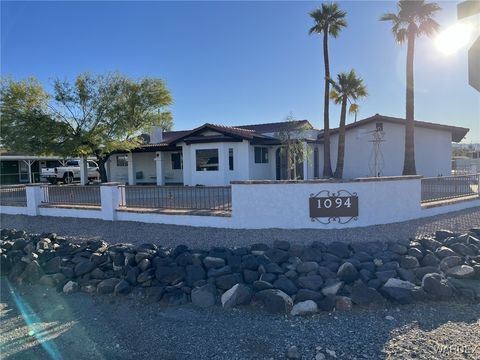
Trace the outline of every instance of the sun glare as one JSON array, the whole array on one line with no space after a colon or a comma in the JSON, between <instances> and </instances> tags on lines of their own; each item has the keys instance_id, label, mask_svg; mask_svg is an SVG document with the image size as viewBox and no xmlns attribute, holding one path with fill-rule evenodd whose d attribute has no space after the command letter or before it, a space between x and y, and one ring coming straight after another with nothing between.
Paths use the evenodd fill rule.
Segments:
<instances>
[{"instance_id":1,"label":"sun glare","mask_svg":"<svg viewBox=\"0 0 480 360\"><path fill-rule=\"evenodd\" d=\"M471 34L472 30L471 26L464 24L456 24L449 27L440 33L438 35L436 39L436 46L439 51L447 55L453 54L463 47L467 45L470 41Z\"/></svg>"}]
</instances>

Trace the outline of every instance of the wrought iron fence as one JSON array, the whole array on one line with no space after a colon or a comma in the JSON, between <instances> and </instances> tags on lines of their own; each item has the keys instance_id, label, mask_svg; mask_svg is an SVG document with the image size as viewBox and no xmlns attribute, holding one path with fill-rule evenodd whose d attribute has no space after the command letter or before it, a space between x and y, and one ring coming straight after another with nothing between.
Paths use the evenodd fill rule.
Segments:
<instances>
[{"instance_id":1,"label":"wrought iron fence","mask_svg":"<svg viewBox=\"0 0 480 360\"><path fill-rule=\"evenodd\" d=\"M421 181L421 194L422 202L429 202L473 195L479 195L479 189L480 173L470 175L448 176L444 177L424 178Z\"/></svg>"},{"instance_id":2,"label":"wrought iron fence","mask_svg":"<svg viewBox=\"0 0 480 360\"><path fill-rule=\"evenodd\" d=\"M11 186L0 186L0 205L7 206L15 206L26 207L27 205L26 189L25 185L15 185Z\"/></svg>"},{"instance_id":3,"label":"wrought iron fence","mask_svg":"<svg viewBox=\"0 0 480 360\"><path fill-rule=\"evenodd\" d=\"M90 205L99 206L101 205L100 186L88 185L89 186L75 185L68 185L48 186L46 185L42 187L43 189L43 203L47 203L53 205Z\"/></svg>"},{"instance_id":4,"label":"wrought iron fence","mask_svg":"<svg viewBox=\"0 0 480 360\"><path fill-rule=\"evenodd\" d=\"M136 186L130 186L125 186L121 192L122 196L121 202L124 207L133 208L175 209L190 210L216 210L231 211L231 186L196 186L192 187L182 186L144 186L140 185Z\"/></svg>"}]
</instances>

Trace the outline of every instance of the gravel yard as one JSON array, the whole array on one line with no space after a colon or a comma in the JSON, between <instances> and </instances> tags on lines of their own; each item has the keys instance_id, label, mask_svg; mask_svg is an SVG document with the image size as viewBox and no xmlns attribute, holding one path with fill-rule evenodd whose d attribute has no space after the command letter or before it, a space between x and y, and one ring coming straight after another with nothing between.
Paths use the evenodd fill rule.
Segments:
<instances>
[{"instance_id":1,"label":"gravel yard","mask_svg":"<svg viewBox=\"0 0 480 360\"><path fill-rule=\"evenodd\" d=\"M273 315L249 307L230 311L217 307L201 310L189 305L164 309L157 304L147 304L132 293L125 299L85 294L70 296L40 286L16 286L14 292L2 278L0 309L0 345L4 359L133 359L284 359L286 351L295 345L304 359L314 359L320 352L327 359L334 359L331 355L333 350L337 359L480 359L480 304L442 303L415 305L319 314L307 318ZM18 309L23 311L23 319Z\"/></svg>"},{"instance_id":2,"label":"gravel yard","mask_svg":"<svg viewBox=\"0 0 480 360\"><path fill-rule=\"evenodd\" d=\"M394 224L337 230L314 230L310 229L294 230L271 229L263 230L225 229L207 228L119 221L113 222L91 219L44 217L32 217L20 215L1 215L1 228L15 228L37 233L52 232L77 240L83 240L98 236L110 243L126 242L133 243L151 242L168 246L175 246L179 244L184 244L194 248L209 248L213 246L243 246L261 242L270 244L275 240L285 240L293 242L308 244L315 240L319 240L327 243L334 241L391 241L410 238L416 235L429 234L439 229L446 229L458 232L465 231L475 226L480 226L480 208L476 207L458 212Z\"/></svg>"}]
</instances>

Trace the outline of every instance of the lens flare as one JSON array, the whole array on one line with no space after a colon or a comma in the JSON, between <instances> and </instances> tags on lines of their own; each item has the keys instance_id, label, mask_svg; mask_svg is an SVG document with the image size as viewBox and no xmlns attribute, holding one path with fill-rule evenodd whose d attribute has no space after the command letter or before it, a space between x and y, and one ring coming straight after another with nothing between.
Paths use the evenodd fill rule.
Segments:
<instances>
[{"instance_id":1,"label":"lens flare","mask_svg":"<svg viewBox=\"0 0 480 360\"><path fill-rule=\"evenodd\" d=\"M437 49L441 52L447 55L453 54L462 48L469 44L471 38L472 32L472 27L466 24L456 24L449 27L440 33L438 35L435 42Z\"/></svg>"}]
</instances>

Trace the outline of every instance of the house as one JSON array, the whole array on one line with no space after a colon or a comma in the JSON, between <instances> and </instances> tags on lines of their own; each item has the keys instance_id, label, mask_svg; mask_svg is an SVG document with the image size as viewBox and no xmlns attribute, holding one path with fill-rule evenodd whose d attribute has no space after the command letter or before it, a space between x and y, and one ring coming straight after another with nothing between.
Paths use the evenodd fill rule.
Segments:
<instances>
[{"instance_id":1,"label":"house","mask_svg":"<svg viewBox=\"0 0 480 360\"><path fill-rule=\"evenodd\" d=\"M307 160L298 164L294 172L299 179L313 179L321 177L323 166L323 131L314 128L308 120L298 120L273 123L233 126L216 125L207 123L192 130L162 132L155 128L150 136L145 137L146 143L128 153L117 153L112 155L107 163L107 171L110 181L118 181L130 184L180 184L192 186L199 185L225 185L234 180L283 180L288 178L288 170L283 138L288 137L300 141L306 150ZM405 119L375 115L346 126L345 178L401 175L403 164ZM470 129L458 127L415 121L415 148L418 173L425 176L451 175L451 141L460 142ZM331 150L332 166L335 168L338 142L338 129L331 129Z\"/></svg>"}]
</instances>

